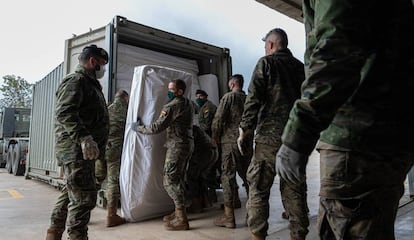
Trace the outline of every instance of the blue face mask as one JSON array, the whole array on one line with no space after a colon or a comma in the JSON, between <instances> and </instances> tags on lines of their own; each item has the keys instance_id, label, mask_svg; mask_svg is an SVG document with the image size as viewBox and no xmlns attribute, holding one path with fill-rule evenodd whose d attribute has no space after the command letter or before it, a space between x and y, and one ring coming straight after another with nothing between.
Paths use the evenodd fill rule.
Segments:
<instances>
[{"instance_id":1,"label":"blue face mask","mask_svg":"<svg viewBox=\"0 0 414 240\"><path fill-rule=\"evenodd\" d=\"M175 97L175 96L174 92L170 91L168 91L168 97L170 101L174 99Z\"/></svg>"},{"instance_id":2,"label":"blue face mask","mask_svg":"<svg viewBox=\"0 0 414 240\"><path fill-rule=\"evenodd\" d=\"M204 104L205 100L200 98L198 98L194 101L196 101L197 105L202 106Z\"/></svg>"}]
</instances>

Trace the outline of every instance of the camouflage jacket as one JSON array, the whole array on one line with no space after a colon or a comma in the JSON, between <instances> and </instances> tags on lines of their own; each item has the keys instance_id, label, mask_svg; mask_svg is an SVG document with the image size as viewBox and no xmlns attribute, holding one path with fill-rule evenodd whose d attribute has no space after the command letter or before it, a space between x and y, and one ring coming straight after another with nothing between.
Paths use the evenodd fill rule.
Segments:
<instances>
[{"instance_id":1,"label":"camouflage jacket","mask_svg":"<svg viewBox=\"0 0 414 240\"><path fill-rule=\"evenodd\" d=\"M221 99L212 123L212 136L217 142L222 143L236 143L239 134L238 129L240 121L242 116L244 103L246 98L246 94L242 91L232 91L225 94Z\"/></svg>"},{"instance_id":2,"label":"camouflage jacket","mask_svg":"<svg viewBox=\"0 0 414 240\"><path fill-rule=\"evenodd\" d=\"M108 106L109 118L110 119L109 132L108 143L111 143L112 146L120 146L122 149L122 145L124 138L125 126L128 107L128 103L127 102L124 98L116 97L118 98L115 98L114 102Z\"/></svg>"},{"instance_id":3,"label":"camouflage jacket","mask_svg":"<svg viewBox=\"0 0 414 240\"><path fill-rule=\"evenodd\" d=\"M300 97L300 87L305 78L304 73L304 68L303 64L293 56L289 49L282 49L270 55L262 57L258 62L253 73L249 86L248 93L244 107L243 116L239 126L246 132L248 130L256 130L255 141L275 146L280 145L282 132L288 118L289 112L293 105L294 101Z\"/></svg>"},{"instance_id":4,"label":"camouflage jacket","mask_svg":"<svg viewBox=\"0 0 414 240\"><path fill-rule=\"evenodd\" d=\"M193 144L193 134L192 130L193 120L194 111L192 102L188 99L184 97L176 97L164 106L158 119L153 123L149 125L142 125L138 127L137 131L141 133L148 134L156 134L161 132L167 128L167 134L166 147L171 148L178 144Z\"/></svg>"},{"instance_id":5,"label":"camouflage jacket","mask_svg":"<svg viewBox=\"0 0 414 240\"><path fill-rule=\"evenodd\" d=\"M200 128L206 132L207 134L211 136L211 127L214 116L217 108L211 101L207 100L199 109L198 116L198 120Z\"/></svg>"},{"instance_id":6,"label":"camouflage jacket","mask_svg":"<svg viewBox=\"0 0 414 240\"><path fill-rule=\"evenodd\" d=\"M107 141L109 128L109 117L105 100L100 83L95 79L87 74L85 68L79 65L74 73L70 74L63 79L56 93L56 109L55 114L56 156L60 164L67 163L77 160L83 159L80 143L80 138L91 135L97 143L101 153L99 157L102 160Z\"/></svg>"},{"instance_id":7,"label":"camouflage jacket","mask_svg":"<svg viewBox=\"0 0 414 240\"><path fill-rule=\"evenodd\" d=\"M301 99L296 102L292 110L282 138L283 142L294 150L310 154L320 136L321 142L356 151L380 152L387 153L413 153L412 139L414 135L414 114L411 105L414 86L414 39L412 33L414 29L414 9L411 1L398 1L391 5L382 3L369 6L370 11L376 14L367 16L365 6L358 3L326 1L326 5L318 5L313 0L304 2L304 14L307 43L305 55L305 64L306 80L303 85ZM323 12L328 9L337 9L334 11ZM347 21L338 21L343 18ZM316 6L320 7L315 11Z\"/></svg>"}]
</instances>

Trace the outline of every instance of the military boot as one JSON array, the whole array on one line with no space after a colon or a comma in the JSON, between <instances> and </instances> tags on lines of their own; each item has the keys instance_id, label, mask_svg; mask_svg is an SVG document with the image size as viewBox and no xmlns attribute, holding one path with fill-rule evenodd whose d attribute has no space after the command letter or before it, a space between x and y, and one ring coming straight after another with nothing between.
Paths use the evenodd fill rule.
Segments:
<instances>
[{"instance_id":1,"label":"military boot","mask_svg":"<svg viewBox=\"0 0 414 240\"><path fill-rule=\"evenodd\" d=\"M258 233L254 234L256 233L252 233L251 236L252 238L250 239L255 240L263 240L266 238L264 236Z\"/></svg>"},{"instance_id":2,"label":"military boot","mask_svg":"<svg viewBox=\"0 0 414 240\"><path fill-rule=\"evenodd\" d=\"M49 227L47 230L47 233L46 240L60 240L62 239L62 235L64 231L64 229L60 228L53 227Z\"/></svg>"},{"instance_id":3,"label":"military boot","mask_svg":"<svg viewBox=\"0 0 414 240\"><path fill-rule=\"evenodd\" d=\"M215 220L214 223L217 226L229 228L235 228L235 222L234 209L226 206L224 208L224 214Z\"/></svg>"},{"instance_id":4,"label":"military boot","mask_svg":"<svg viewBox=\"0 0 414 240\"><path fill-rule=\"evenodd\" d=\"M108 204L107 209L107 217L106 226L108 227L112 227L120 225L125 223L126 222L125 219L124 219L118 215L117 214L117 209L116 205L114 206L109 206Z\"/></svg>"},{"instance_id":5,"label":"military boot","mask_svg":"<svg viewBox=\"0 0 414 240\"><path fill-rule=\"evenodd\" d=\"M166 222L165 226L166 230L176 231L179 230L189 230L189 225L187 217L185 210L185 208L176 208L175 213L175 215L173 219L167 222Z\"/></svg>"},{"instance_id":6,"label":"military boot","mask_svg":"<svg viewBox=\"0 0 414 240\"><path fill-rule=\"evenodd\" d=\"M168 222L175 218L175 211L170 214L163 217L163 222Z\"/></svg>"}]
</instances>

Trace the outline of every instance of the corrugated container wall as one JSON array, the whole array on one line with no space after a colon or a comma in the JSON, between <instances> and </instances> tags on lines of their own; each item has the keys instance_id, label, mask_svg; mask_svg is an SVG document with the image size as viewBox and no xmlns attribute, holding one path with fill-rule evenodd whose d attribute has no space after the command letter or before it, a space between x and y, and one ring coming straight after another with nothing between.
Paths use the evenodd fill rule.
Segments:
<instances>
[{"instance_id":1,"label":"corrugated container wall","mask_svg":"<svg viewBox=\"0 0 414 240\"><path fill-rule=\"evenodd\" d=\"M33 91L32 112L30 130L29 152L28 161L26 168L26 176L37 178L46 181L52 185L58 186L60 171L60 167L57 166L57 162L55 158L55 153L54 149L55 145L54 126L54 113L56 101L55 97L55 93L63 77L63 63L59 65L40 81L35 83Z\"/></svg>"}]
</instances>

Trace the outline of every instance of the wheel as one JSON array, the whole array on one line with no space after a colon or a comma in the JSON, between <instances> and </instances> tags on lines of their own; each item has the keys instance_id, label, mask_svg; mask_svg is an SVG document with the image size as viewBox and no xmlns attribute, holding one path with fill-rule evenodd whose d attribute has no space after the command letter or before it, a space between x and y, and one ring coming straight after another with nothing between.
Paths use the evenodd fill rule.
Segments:
<instances>
[{"instance_id":1,"label":"wheel","mask_svg":"<svg viewBox=\"0 0 414 240\"><path fill-rule=\"evenodd\" d=\"M20 146L21 145L17 144L15 146L14 144L13 155L13 173L15 176L19 176L23 175L25 169L25 165L24 165L20 163L21 157L20 150Z\"/></svg>"},{"instance_id":2,"label":"wheel","mask_svg":"<svg viewBox=\"0 0 414 240\"><path fill-rule=\"evenodd\" d=\"M14 171L12 170L13 164L13 145L10 145L7 152L6 159L6 166L7 172L11 174Z\"/></svg>"}]
</instances>

